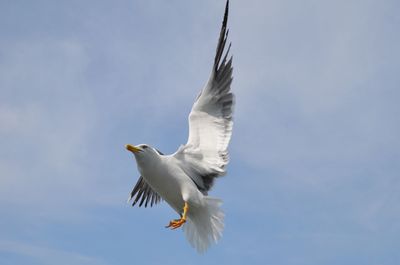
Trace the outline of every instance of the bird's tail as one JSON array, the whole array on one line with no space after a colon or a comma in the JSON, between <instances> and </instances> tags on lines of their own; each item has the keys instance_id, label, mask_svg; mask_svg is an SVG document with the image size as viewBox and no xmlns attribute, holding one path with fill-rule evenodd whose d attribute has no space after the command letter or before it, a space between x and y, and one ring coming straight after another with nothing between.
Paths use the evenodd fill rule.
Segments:
<instances>
[{"instance_id":1,"label":"bird's tail","mask_svg":"<svg viewBox=\"0 0 400 265\"><path fill-rule=\"evenodd\" d=\"M200 253L205 252L211 243L216 243L221 238L224 227L224 214L220 207L223 202L219 199L206 196L203 198L205 203L201 206L191 207L188 212L188 217L186 222L183 228L187 239L194 248Z\"/></svg>"}]
</instances>

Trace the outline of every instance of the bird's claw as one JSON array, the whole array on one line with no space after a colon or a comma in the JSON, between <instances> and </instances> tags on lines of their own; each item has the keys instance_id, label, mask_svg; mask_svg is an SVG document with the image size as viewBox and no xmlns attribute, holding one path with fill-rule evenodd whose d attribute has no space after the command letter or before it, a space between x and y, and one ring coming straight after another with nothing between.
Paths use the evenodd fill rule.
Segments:
<instances>
[{"instance_id":1,"label":"bird's claw","mask_svg":"<svg viewBox=\"0 0 400 265\"><path fill-rule=\"evenodd\" d=\"M167 228L171 228L173 230L178 228L182 226L186 221L184 218L180 218L182 219L178 219L170 221L169 225L165 227Z\"/></svg>"},{"instance_id":2,"label":"bird's claw","mask_svg":"<svg viewBox=\"0 0 400 265\"><path fill-rule=\"evenodd\" d=\"M183 214L182 214L180 219L176 219L171 221L170 222L168 226L165 227L167 228L171 228L173 230L178 228L182 226L186 221L187 214L189 207L187 202L185 201L183 209Z\"/></svg>"}]
</instances>

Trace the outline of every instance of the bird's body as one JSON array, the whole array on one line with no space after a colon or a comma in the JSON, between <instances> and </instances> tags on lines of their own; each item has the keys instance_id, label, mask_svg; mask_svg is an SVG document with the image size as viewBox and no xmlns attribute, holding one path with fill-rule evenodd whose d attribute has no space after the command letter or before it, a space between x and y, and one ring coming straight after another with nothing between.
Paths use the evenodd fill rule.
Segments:
<instances>
[{"instance_id":1,"label":"bird's body","mask_svg":"<svg viewBox=\"0 0 400 265\"><path fill-rule=\"evenodd\" d=\"M188 175L182 170L176 158L172 155L162 155L155 153L154 159L148 160L150 163L142 162L141 158L137 159L138 169L145 180L152 189L156 192L179 214L183 208L185 201L189 199L194 203L198 203L200 199L199 196L202 195ZM172 176L167 178L166 176Z\"/></svg>"},{"instance_id":2,"label":"bird's body","mask_svg":"<svg viewBox=\"0 0 400 265\"><path fill-rule=\"evenodd\" d=\"M179 148L174 154L165 155L156 149L144 144L133 146L127 144L126 148L134 154L137 162L137 166L141 176L131 193L129 199L141 206L154 205L163 199L180 215L180 219L172 220L167 227L174 229L183 226L188 241L200 252L205 251L212 242L217 242L222 235L224 214L220 208L221 200L208 196L208 192L213 185L215 178L225 174L228 161L228 153L227 148L231 137L233 124L232 117L234 97L230 90L232 79L232 57L228 58L230 45L225 49L228 34L227 24L229 0L227 1L221 30L212 71L209 80L195 101L189 116L189 134L187 143Z\"/></svg>"}]
</instances>

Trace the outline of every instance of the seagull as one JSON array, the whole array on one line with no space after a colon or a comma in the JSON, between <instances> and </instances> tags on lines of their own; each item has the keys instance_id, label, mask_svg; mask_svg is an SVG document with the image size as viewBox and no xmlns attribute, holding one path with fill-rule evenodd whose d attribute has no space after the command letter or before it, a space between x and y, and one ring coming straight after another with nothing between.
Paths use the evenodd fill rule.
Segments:
<instances>
[{"instance_id":1,"label":"seagull","mask_svg":"<svg viewBox=\"0 0 400 265\"><path fill-rule=\"evenodd\" d=\"M170 155L165 155L158 150L146 144L133 145L127 144L126 149L133 153L140 176L129 197L128 202L132 202L132 206L152 206L164 200L179 214L179 218L171 221L166 227L173 230L182 227L189 243L200 253L205 252L212 243L217 243L221 237L224 226L224 214L221 208L222 200L208 196L208 192L212 188L215 179L226 174L226 167L229 161L227 148L231 137L233 124L232 115L234 104L234 95L231 91L232 75L232 56L228 57L231 43L226 47L229 30L227 28L229 0L227 0L221 29L211 74L208 81L196 99L189 115L189 136L186 144L180 146L176 152Z\"/></svg>"}]
</instances>

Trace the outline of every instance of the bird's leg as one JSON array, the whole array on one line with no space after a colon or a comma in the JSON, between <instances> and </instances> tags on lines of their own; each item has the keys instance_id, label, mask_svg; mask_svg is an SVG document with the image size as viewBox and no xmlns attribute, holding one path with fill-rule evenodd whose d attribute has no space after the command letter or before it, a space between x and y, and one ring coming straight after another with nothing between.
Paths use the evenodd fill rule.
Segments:
<instances>
[{"instance_id":1,"label":"bird's leg","mask_svg":"<svg viewBox=\"0 0 400 265\"><path fill-rule=\"evenodd\" d=\"M178 219L170 221L169 225L165 227L168 228L175 229L180 227L186 222L187 212L189 208L187 201L186 203L185 201L183 209L183 213L180 219Z\"/></svg>"}]
</instances>

